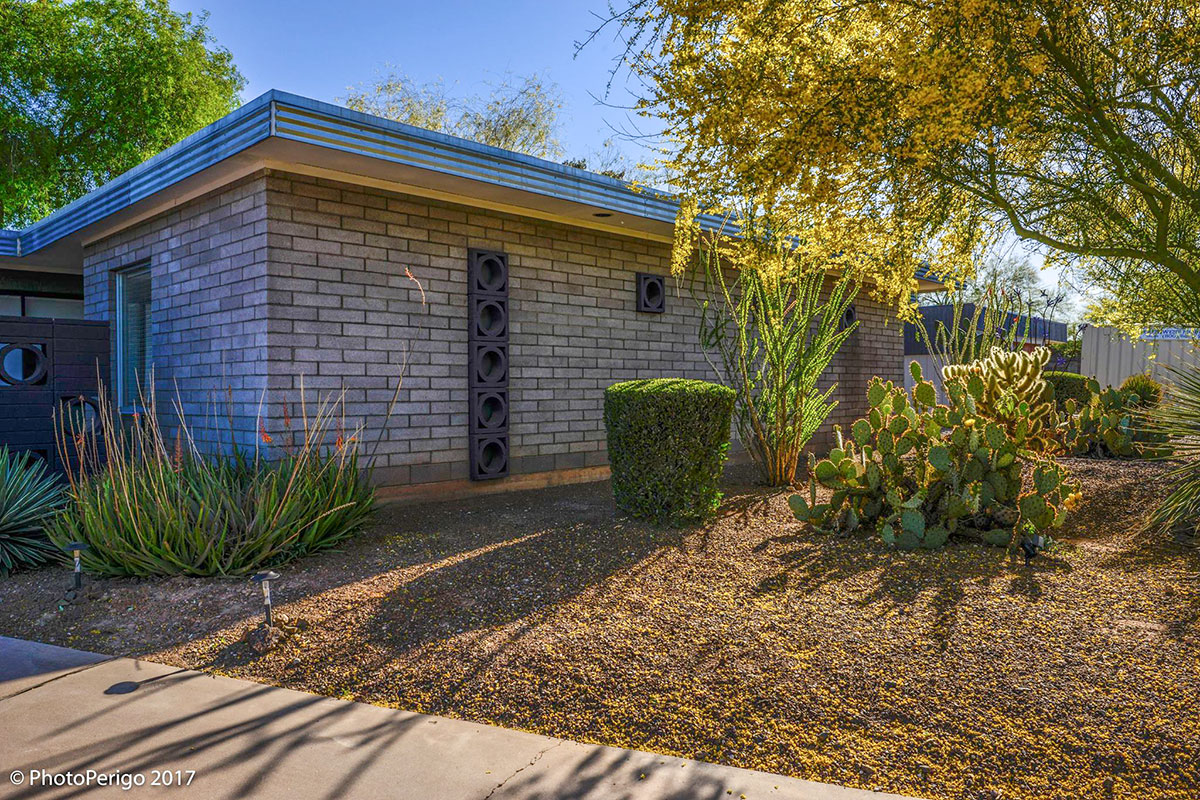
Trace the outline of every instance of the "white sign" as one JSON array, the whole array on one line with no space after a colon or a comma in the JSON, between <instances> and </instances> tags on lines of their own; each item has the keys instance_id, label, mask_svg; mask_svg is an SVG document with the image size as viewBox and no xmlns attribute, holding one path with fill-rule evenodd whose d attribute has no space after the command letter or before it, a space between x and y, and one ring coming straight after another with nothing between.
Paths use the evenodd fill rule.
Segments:
<instances>
[{"instance_id":1,"label":"white sign","mask_svg":"<svg viewBox=\"0 0 1200 800\"><path fill-rule=\"evenodd\" d=\"M1164 328L1156 330L1149 330L1142 333L1139 339L1146 340L1172 341L1189 340L1200 340L1200 329L1194 328L1178 328Z\"/></svg>"}]
</instances>

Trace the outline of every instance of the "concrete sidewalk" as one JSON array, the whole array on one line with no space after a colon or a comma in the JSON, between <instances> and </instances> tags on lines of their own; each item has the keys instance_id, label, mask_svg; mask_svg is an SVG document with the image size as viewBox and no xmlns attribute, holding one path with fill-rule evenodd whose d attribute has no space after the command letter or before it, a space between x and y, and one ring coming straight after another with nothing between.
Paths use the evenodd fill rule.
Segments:
<instances>
[{"instance_id":1,"label":"concrete sidewalk","mask_svg":"<svg viewBox=\"0 0 1200 800\"><path fill-rule=\"evenodd\" d=\"M115 659L0 636L0 798L115 797L277 798L284 800L363 798L475 799L498 798L652 798L846 800L883 800L897 797L635 751L576 743L522 732L343 701L129 659ZM126 791L118 786L76 785L45 787L39 769L51 774L122 771L128 780L144 775L145 784ZM188 779L187 770L195 770L188 786L150 786L153 779Z\"/></svg>"}]
</instances>

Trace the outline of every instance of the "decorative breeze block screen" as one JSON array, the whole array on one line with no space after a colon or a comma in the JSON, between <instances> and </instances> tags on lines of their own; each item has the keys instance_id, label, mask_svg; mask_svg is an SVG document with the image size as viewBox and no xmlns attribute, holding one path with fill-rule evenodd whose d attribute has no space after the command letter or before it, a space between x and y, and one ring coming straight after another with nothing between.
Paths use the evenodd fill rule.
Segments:
<instances>
[{"instance_id":1,"label":"decorative breeze block screen","mask_svg":"<svg viewBox=\"0 0 1200 800\"><path fill-rule=\"evenodd\" d=\"M468 255L469 420L470 479L486 480L507 476L509 469L509 312L509 268L507 255L502 252L470 249Z\"/></svg>"}]
</instances>

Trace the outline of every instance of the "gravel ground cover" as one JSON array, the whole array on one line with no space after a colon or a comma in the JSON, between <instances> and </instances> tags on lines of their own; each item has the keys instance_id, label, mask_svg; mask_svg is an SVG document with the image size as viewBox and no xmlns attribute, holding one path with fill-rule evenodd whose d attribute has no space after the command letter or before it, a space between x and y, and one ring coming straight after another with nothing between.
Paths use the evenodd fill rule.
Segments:
<instances>
[{"instance_id":1,"label":"gravel ground cover","mask_svg":"<svg viewBox=\"0 0 1200 800\"><path fill-rule=\"evenodd\" d=\"M251 646L261 600L247 579L108 580L91 582L75 603L59 602L70 575L60 568L20 574L0 582L0 633L193 668L329 695L596 742L931 798L1198 798L1200 789L1200 556L1191 546L1135 535L1138 521L1162 491L1162 464L1075 460L1068 465L1083 482L1085 505L1062 532L1062 545L1027 566L997 549L962 542L935 553L893 553L874 537L817 535L790 517L784 493L764 491L734 469L719 519L683 532L657 529L615 514L607 484L566 487L466 501L385 507L372 529L342 549L288 566L272 592L297 631L265 654Z\"/></svg>"}]
</instances>

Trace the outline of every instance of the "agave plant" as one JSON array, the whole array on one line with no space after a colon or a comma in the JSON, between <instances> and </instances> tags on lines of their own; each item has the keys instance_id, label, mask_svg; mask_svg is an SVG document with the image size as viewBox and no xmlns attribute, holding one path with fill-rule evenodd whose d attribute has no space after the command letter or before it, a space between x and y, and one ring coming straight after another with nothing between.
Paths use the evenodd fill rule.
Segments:
<instances>
[{"instance_id":1,"label":"agave plant","mask_svg":"<svg viewBox=\"0 0 1200 800\"><path fill-rule=\"evenodd\" d=\"M1166 367L1173 377L1168 401L1156 408L1151 418L1155 430L1169 439L1177 464L1166 476L1171 488L1167 496L1151 515L1149 522L1152 527L1159 530L1189 533L1194 536L1200 534L1200 366L1193 365L1182 367Z\"/></svg>"},{"instance_id":2,"label":"agave plant","mask_svg":"<svg viewBox=\"0 0 1200 800\"><path fill-rule=\"evenodd\" d=\"M59 553L43 532L43 525L53 517L63 502L63 494L56 478L48 473L45 463L28 452L10 453L6 446L0 449L0 575L6 575L18 567L36 566L54 559Z\"/></svg>"}]
</instances>

